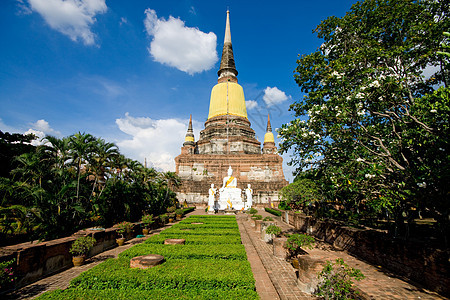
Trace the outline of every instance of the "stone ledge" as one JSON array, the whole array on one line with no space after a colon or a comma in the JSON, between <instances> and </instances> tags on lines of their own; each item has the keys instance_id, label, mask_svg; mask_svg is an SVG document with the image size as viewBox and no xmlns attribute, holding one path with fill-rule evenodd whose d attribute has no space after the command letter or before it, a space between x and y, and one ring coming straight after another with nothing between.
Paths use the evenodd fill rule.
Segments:
<instances>
[{"instance_id":1,"label":"stone ledge","mask_svg":"<svg viewBox=\"0 0 450 300\"><path fill-rule=\"evenodd\" d=\"M154 254L149 254L151 255L147 255L135 257L130 260L130 268L132 268L147 269L155 266L160 264L164 262L164 257L160 255Z\"/></svg>"}]
</instances>

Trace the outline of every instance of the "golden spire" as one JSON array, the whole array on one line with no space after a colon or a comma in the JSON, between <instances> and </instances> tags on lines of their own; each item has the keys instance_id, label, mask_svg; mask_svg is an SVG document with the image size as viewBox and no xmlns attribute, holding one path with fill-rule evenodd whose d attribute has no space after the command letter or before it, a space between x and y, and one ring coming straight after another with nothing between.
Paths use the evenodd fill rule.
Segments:
<instances>
[{"instance_id":1,"label":"golden spire","mask_svg":"<svg viewBox=\"0 0 450 300\"><path fill-rule=\"evenodd\" d=\"M247 118L247 114L243 89L237 82L237 77L238 72L236 69L232 47L230 26L229 11L227 11L226 27L220 68L218 72L218 84L214 86L211 92L210 105L208 119L216 116L227 115L232 115Z\"/></svg>"},{"instance_id":2,"label":"golden spire","mask_svg":"<svg viewBox=\"0 0 450 300\"><path fill-rule=\"evenodd\" d=\"M270 120L270 116L268 113L268 118L266 132L264 138L264 143L274 143L274 134L273 136Z\"/></svg>"},{"instance_id":3,"label":"golden spire","mask_svg":"<svg viewBox=\"0 0 450 300\"><path fill-rule=\"evenodd\" d=\"M218 74L219 77L218 82L232 81L237 83L237 77L238 71L236 70L233 52L231 38L230 24L229 13L230 13L227 9L227 15L224 42L220 67Z\"/></svg>"},{"instance_id":4,"label":"golden spire","mask_svg":"<svg viewBox=\"0 0 450 300\"><path fill-rule=\"evenodd\" d=\"M183 146L191 145L193 146L195 145L195 141L193 132L192 123L192 115L190 115L190 119L187 132L185 138L185 143L184 141Z\"/></svg>"}]
</instances>

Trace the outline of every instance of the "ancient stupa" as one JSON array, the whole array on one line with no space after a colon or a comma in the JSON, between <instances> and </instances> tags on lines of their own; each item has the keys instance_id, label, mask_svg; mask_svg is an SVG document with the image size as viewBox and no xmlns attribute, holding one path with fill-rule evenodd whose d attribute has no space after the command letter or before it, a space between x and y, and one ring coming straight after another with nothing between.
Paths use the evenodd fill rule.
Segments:
<instances>
[{"instance_id":1,"label":"ancient stupa","mask_svg":"<svg viewBox=\"0 0 450 300\"><path fill-rule=\"evenodd\" d=\"M288 183L285 179L282 167L282 157L277 153L269 117L267 123L267 127L262 150L261 144L255 137L255 133L248 119L243 88L238 83L238 72L235 65L231 39L229 11L227 12L225 35L221 61L218 73L218 83L212 88L210 100L209 113L207 120L198 140L196 142L193 132L191 115L187 132L180 155L175 158L176 172L181 179L181 185L177 193L180 201L185 200L189 203L204 204L208 203L208 190L212 182L221 187L222 180L227 174L227 170L231 167L237 180L239 188L244 189L250 183L253 190L253 203L257 205L278 201L278 191Z\"/></svg>"}]
</instances>

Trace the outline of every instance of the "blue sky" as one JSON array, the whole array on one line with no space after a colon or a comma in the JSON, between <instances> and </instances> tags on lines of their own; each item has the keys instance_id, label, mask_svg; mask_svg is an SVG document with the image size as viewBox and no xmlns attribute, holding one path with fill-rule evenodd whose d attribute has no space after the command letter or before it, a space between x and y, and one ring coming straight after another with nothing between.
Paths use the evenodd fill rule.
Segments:
<instances>
[{"instance_id":1,"label":"blue sky","mask_svg":"<svg viewBox=\"0 0 450 300\"><path fill-rule=\"evenodd\" d=\"M332 15L342 17L354 1L341 0L305 1L182 1L60 0L2 0L0 4L0 36L2 43L0 50L0 130L21 133L32 132L40 135L49 134L63 137L78 132L86 132L116 143L124 155L143 162L146 157L148 163L162 170L174 170L173 158L180 153L190 113L193 117L196 140L208 115L210 91L217 82L217 73L224 38L226 10L230 9L231 34L239 82L243 87L248 105L248 114L258 138L262 142L266 124L267 113L271 113L271 122L274 129L294 118L288 109L292 102L303 97L293 78L297 55L314 52L322 42L311 31L324 19ZM284 167L287 179L292 179L290 168ZM285 162L289 160L289 155L283 155Z\"/></svg>"}]
</instances>

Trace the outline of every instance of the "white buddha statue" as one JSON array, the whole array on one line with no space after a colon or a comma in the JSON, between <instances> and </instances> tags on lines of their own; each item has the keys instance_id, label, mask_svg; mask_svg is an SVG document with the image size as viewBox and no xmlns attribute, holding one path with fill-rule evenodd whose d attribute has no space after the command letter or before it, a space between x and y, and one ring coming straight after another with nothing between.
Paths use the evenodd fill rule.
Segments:
<instances>
[{"instance_id":1,"label":"white buddha statue","mask_svg":"<svg viewBox=\"0 0 450 300\"><path fill-rule=\"evenodd\" d=\"M214 211L215 203L216 193L217 189L214 186L214 184L211 184L211 188L209 190L209 199L208 204L209 208L208 211Z\"/></svg>"},{"instance_id":2,"label":"white buddha statue","mask_svg":"<svg viewBox=\"0 0 450 300\"><path fill-rule=\"evenodd\" d=\"M241 197L241 189L237 188L237 179L233 176L233 171L230 165L227 175L223 180L223 184L219 191L220 191L219 208L220 210L231 209L240 210L244 208L244 204Z\"/></svg>"},{"instance_id":3,"label":"white buddha statue","mask_svg":"<svg viewBox=\"0 0 450 300\"><path fill-rule=\"evenodd\" d=\"M237 180L236 178L232 176L233 172L233 171L230 165L227 174L229 175L226 177L224 177L223 181L223 185L220 191L223 191L225 187L226 188L236 188L237 186Z\"/></svg>"},{"instance_id":4,"label":"white buddha statue","mask_svg":"<svg viewBox=\"0 0 450 300\"><path fill-rule=\"evenodd\" d=\"M252 197L253 189L252 191L251 186L249 183L246 189L245 188L246 200L247 200L246 202L245 209L248 209L252 207Z\"/></svg>"}]
</instances>

